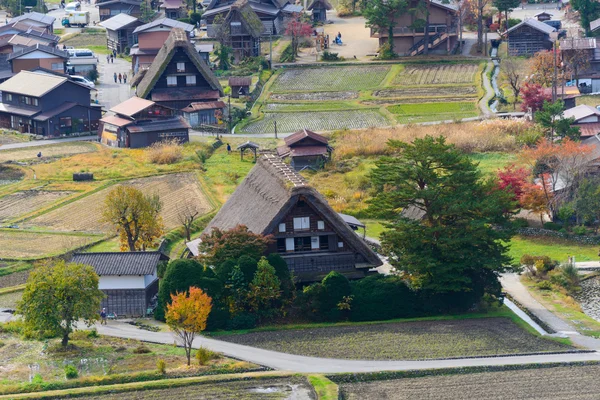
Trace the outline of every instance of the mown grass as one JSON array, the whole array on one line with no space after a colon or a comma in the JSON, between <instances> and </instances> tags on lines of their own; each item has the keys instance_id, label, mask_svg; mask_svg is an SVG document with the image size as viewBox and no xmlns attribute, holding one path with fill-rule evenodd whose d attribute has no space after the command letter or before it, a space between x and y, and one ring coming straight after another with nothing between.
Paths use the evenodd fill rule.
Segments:
<instances>
[{"instance_id":1,"label":"mown grass","mask_svg":"<svg viewBox=\"0 0 600 400\"><path fill-rule=\"evenodd\" d=\"M495 174L499 170L507 166L516 162L516 154L512 153L490 152L492 153L475 153L469 154L469 158L474 161L478 163L478 168L485 174Z\"/></svg>"},{"instance_id":2,"label":"mown grass","mask_svg":"<svg viewBox=\"0 0 600 400\"><path fill-rule=\"evenodd\" d=\"M337 384L336 384L323 375L309 375L308 378L309 383L312 385L316 392L319 400L337 400L339 397L339 392Z\"/></svg>"},{"instance_id":3,"label":"mown grass","mask_svg":"<svg viewBox=\"0 0 600 400\"><path fill-rule=\"evenodd\" d=\"M598 246L590 245L585 245L575 242L556 238L542 237L534 237L516 236L511 239L509 254L517 263L523 255L527 254L539 256L545 255L561 262L566 262L569 255L575 257L575 261L596 261L599 259L598 254Z\"/></svg>"},{"instance_id":4,"label":"mown grass","mask_svg":"<svg viewBox=\"0 0 600 400\"><path fill-rule=\"evenodd\" d=\"M396 105L387 107L387 110L395 116L399 123L406 124L411 123L437 121L452 120L474 117L478 115L478 111L474 102L436 102L434 103L409 103Z\"/></svg>"},{"instance_id":5,"label":"mown grass","mask_svg":"<svg viewBox=\"0 0 600 400\"><path fill-rule=\"evenodd\" d=\"M11 289L11 291L5 291L0 288L0 308L15 309L18 301L22 298L24 286L20 285L18 287L8 288L4 289Z\"/></svg>"},{"instance_id":6,"label":"mown grass","mask_svg":"<svg viewBox=\"0 0 600 400\"><path fill-rule=\"evenodd\" d=\"M600 105L600 95L584 95L576 98L576 104L577 106L582 105L587 105L595 108L596 106Z\"/></svg>"},{"instance_id":7,"label":"mown grass","mask_svg":"<svg viewBox=\"0 0 600 400\"><path fill-rule=\"evenodd\" d=\"M360 219L366 226L366 236L375 239L379 239L382 233L388 229L384 225L385 221L370 219ZM362 230L359 230L358 234L362 234Z\"/></svg>"}]
</instances>

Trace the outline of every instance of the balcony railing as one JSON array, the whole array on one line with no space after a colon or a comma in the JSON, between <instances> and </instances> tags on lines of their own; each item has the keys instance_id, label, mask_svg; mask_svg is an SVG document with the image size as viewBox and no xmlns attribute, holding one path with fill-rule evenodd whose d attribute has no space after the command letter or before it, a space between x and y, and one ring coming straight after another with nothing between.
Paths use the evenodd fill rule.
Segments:
<instances>
[{"instance_id":1,"label":"balcony railing","mask_svg":"<svg viewBox=\"0 0 600 400\"><path fill-rule=\"evenodd\" d=\"M443 33L456 34L458 30L456 26L438 25L430 25L429 30L430 34ZM393 28L393 35L418 35L416 36L424 35L424 29L415 29L408 27L397 27ZM371 27L371 36L373 37L388 36L388 29L382 30L381 34L377 32Z\"/></svg>"}]
</instances>

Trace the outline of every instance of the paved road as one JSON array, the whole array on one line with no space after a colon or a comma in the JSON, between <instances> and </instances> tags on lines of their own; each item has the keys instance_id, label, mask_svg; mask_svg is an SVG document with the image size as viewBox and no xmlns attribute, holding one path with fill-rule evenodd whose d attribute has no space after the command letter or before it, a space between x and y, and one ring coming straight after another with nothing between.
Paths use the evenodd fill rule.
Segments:
<instances>
[{"instance_id":1,"label":"paved road","mask_svg":"<svg viewBox=\"0 0 600 400\"><path fill-rule=\"evenodd\" d=\"M390 370L405 370L500 365L513 365L534 363L571 362L600 360L600 353L551 354L547 355L496 357L443 360L415 361L371 361L330 359L300 356L260 349L203 337L198 337L194 342L193 348L202 346L229 356L277 369L305 373L331 373L354 372L368 372ZM96 325L98 332L103 335L135 339L158 343L171 344L175 341L172 334L163 332L151 332L139 329L126 323L111 321L108 326Z\"/></svg>"},{"instance_id":2,"label":"paved road","mask_svg":"<svg viewBox=\"0 0 600 400\"><path fill-rule=\"evenodd\" d=\"M99 61L99 72L100 74L99 83L96 87L98 90L98 98L99 102L107 110L124 101L134 96L134 92L129 85L131 81L131 71L130 73L131 63L121 58L115 58L113 63L108 63L105 55L98 55ZM128 75L127 83L115 83L114 78L115 72L118 76L119 73Z\"/></svg>"},{"instance_id":3,"label":"paved road","mask_svg":"<svg viewBox=\"0 0 600 400\"><path fill-rule=\"evenodd\" d=\"M491 62L488 62L485 70L483 73L483 83L484 89L486 93L479 102L479 107L482 112L484 116L488 117L493 115L493 113L490 109L489 105L489 101L495 96L495 93L488 78L488 72L495 67Z\"/></svg>"}]
</instances>

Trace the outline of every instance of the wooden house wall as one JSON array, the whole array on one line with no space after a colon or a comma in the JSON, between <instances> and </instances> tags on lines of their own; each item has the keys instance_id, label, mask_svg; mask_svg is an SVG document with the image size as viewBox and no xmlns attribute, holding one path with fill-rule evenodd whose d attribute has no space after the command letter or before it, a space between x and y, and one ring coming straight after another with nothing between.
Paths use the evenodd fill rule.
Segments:
<instances>
[{"instance_id":1,"label":"wooden house wall","mask_svg":"<svg viewBox=\"0 0 600 400\"><path fill-rule=\"evenodd\" d=\"M510 56L530 56L540 51L552 49L552 43L549 39L549 35L531 27L526 25L524 25L513 31L508 33L508 48Z\"/></svg>"},{"instance_id":2,"label":"wooden house wall","mask_svg":"<svg viewBox=\"0 0 600 400\"><path fill-rule=\"evenodd\" d=\"M207 81L198 70L188 56L182 49L178 48L162 74L154 86L154 88L166 88L173 89L177 87L195 87L206 90L212 90L209 83ZM196 75L196 86L187 86L185 75ZM167 86L167 76L177 76L177 86ZM177 72L177 62L185 62L185 72ZM188 106L189 102L182 107L182 108Z\"/></svg>"},{"instance_id":3,"label":"wooden house wall","mask_svg":"<svg viewBox=\"0 0 600 400\"><path fill-rule=\"evenodd\" d=\"M135 316L145 316L147 308L147 304L146 299L147 295L145 289L104 289L103 291L107 297L102 300L101 308L106 308L107 313L114 313L118 315Z\"/></svg>"},{"instance_id":4,"label":"wooden house wall","mask_svg":"<svg viewBox=\"0 0 600 400\"><path fill-rule=\"evenodd\" d=\"M166 129L159 132L151 132L129 133L127 135L128 140L126 142L126 146L130 148L142 148L147 147L156 142L172 139L179 141L181 143L187 143L189 140L189 129Z\"/></svg>"}]
</instances>

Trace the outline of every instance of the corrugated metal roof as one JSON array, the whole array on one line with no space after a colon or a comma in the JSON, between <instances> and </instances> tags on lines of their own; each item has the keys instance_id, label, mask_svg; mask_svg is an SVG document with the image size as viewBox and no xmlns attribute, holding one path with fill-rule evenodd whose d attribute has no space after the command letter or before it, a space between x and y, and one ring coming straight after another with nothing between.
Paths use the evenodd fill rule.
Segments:
<instances>
[{"instance_id":1,"label":"corrugated metal roof","mask_svg":"<svg viewBox=\"0 0 600 400\"><path fill-rule=\"evenodd\" d=\"M69 58L68 52L61 50L56 47L49 46L42 44L37 43L33 45L15 52L11 53L8 58L8 61L36 51L41 51L45 53L53 55L65 59Z\"/></svg>"},{"instance_id":2,"label":"corrugated metal roof","mask_svg":"<svg viewBox=\"0 0 600 400\"><path fill-rule=\"evenodd\" d=\"M565 110L563 114L563 118L574 118L576 122L584 118L595 115L596 116L600 116L600 112L595 108L588 105L580 105L573 108Z\"/></svg>"},{"instance_id":3,"label":"corrugated metal roof","mask_svg":"<svg viewBox=\"0 0 600 400\"><path fill-rule=\"evenodd\" d=\"M207 90L200 88L188 87L190 88L174 88L156 89L152 90L151 97L152 101L170 101L189 100L192 102L195 100L215 100L220 97L220 93L217 91Z\"/></svg>"},{"instance_id":4,"label":"corrugated metal roof","mask_svg":"<svg viewBox=\"0 0 600 400\"><path fill-rule=\"evenodd\" d=\"M243 77L233 76L228 78L228 82L229 86L250 86L252 82L252 77Z\"/></svg>"},{"instance_id":5,"label":"corrugated metal roof","mask_svg":"<svg viewBox=\"0 0 600 400\"><path fill-rule=\"evenodd\" d=\"M583 123L581 124L573 124L572 126L580 129L581 137L583 137L581 138L594 136L600 133L600 123Z\"/></svg>"},{"instance_id":6,"label":"corrugated metal roof","mask_svg":"<svg viewBox=\"0 0 600 400\"><path fill-rule=\"evenodd\" d=\"M187 113L201 110L220 109L225 108L226 104L222 101L214 101L210 102L196 102L192 103L187 107L183 109L181 110Z\"/></svg>"},{"instance_id":7,"label":"corrugated metal roof","mask_svg":"<svg viewBox=\"0 0 600 400\"><path fill-rule=\"evenodd\" d=\"M600 18L599 18L595 20L590 22L590 29L592 32L597 30L600 26Z\"/></svg>"},{"instance_id":8,"label":"corrugated metal roof","mask_svg":"<svg viewBox=\"0 0 600 400\"><path fill-rule=\"evenodd\" d=\"M291 148L291 156L294 157L311 156L315 156L327 154L329 148L325 145L321 146L303 146L295 147Z\"/></svg>"},{"instance_id":9,"label":"corrugated metal roof","mask_svg":"<svg viewBox=\"0 0 600 400\"><path fill-rule=\"evenodd\" d=\"M137 97L134 96L123 102L111 108L110 111L111 111L117 114L125 115L130 117L134 115L155 104L153 101L148 100Z\"/></svg>"},{"instance_id":10,"label":"corrugated metal roof","mask_svg":"<svg viewBox=\"0 0 600 400\"><path fill-rule=\"evenodd\" d=\"M98 24L104 27L107 29L115 31L123 28L139 20L135 17L124 13L122 13L103 21Z\"/></svg>"},{"instance_id":11,"label":"corrugated metal roof","mask_svg":"<svg viewBox=\"0 0 600 400\"><path fill-rule=\"evenodd\" d=\"M572 50L588 50L596 48L596 38L574 38L572 37L567 39L563 39L559 41L559 45L560 49L565 51Z\"/></svg>"},{"instance_id":12,"label":"corrugated metal roof","mask_svg":"<svg viewBox=\"0 0 600 400\"><path fill-rule=\"evenodd\" d=\"M10 20L9 24L11 23L28 20L39 22L48 25L52 25L56 19L56 18L49 15L36 12L32 12L30 13L26 13L20 16L15 17Z\"/></svg>"},{"instance_id":13,"label":"corrugated metal roof","mask_svg":"<svg viewBox=\"0 0 600 400\"><path fill-rule=\"evenodd\" d=\"M0 112L4 112L7 113L20 115L30 117L38 113L39 111L40 110L35 110L23 108L4 103L0 103Z\"/></svg>"},{"instance_id":14,"label":"corrugated metal roof","mask_svg":"<svg viewBox=\"0 0 600 400\"><path fill-rule=\"evenodd\" d=\"M131 125L127 126L125 129L131 133L137 133L152 132L168 130L179 129L189 129L190 127L189 123L179 116L175 118L162 120L146 121Z\"/></svg>"},{"instance_id":15,"label":"corrugated metal roof","mask_svg":"<svg viewBox=\"0 0 600 400\"><path fill-rule=\"evenodd\" d=\"M524 25L527 25L535 29L544 33L549 34L556 31L556 29L546 24L535 19L527 19L512 27L505 32L505 34L509 33L519 28Z\"/></svg>"},{"instance_id":16,"label":"corrugated metal roof","mask_svg":"<svg viewBox=\"0 0 600 400\"><path fill-rule=\"evenodd\" d=\"M105 115L104 117L100 119L100 121L109 124L114 125L120 127L135 123L134 122L134 121L129 120L112 115Z\"/></svg>"},{"instance_id":17,"label":"corrugated metal roof","mask_svg":"<svg viewBox=\"0 0 600 400\"><path fill-rule=\"evenodd\" d=\"M187 32L191 32L194 28L194 26L186 23L167 18L161 18L141 26L137 27L134 31L134 33L138 33L161 25L166 27L175 28L179 28L183 29Z\"/></svg>"},{"instance_id":18,"label":"corrugated metal roof","mask_svg":"<svg viewBox=\"0 0 600 400\"><path fill-rule=\"evenodd\" d=\"M68 80L66 77L52 76L47 74L37 73L26 71L22 71L8 80L0 84L0 91L5 92L16 93L36 97L40 97L59 86Z\"/></svg>"},{"instance_id":19,"label":"corrugated metal roof","mask_svg":"<svg viewBox=\"0 0 600 400\"><path fill-rule=\"evenodd\" d=\"M66 102L61 105L53 109L44 112L35 116L33 120L44 121L59 114L68 110L78 105L74 102Z\"/></svg>"},{"instance_id":20,"label":"corrugated metal roof","mask_svg":"<svg viewBox=\"0 0 600 400\"><path fill-rule=\"evenodd\" d=\"M73 262L92 266L98 275L102 276L107 275L152 275L156 273L157 265L161 259L166 257L159 252L101 252L99 253L78 253L74 254L71 261Z\"/></svg>"}]
</instances>

